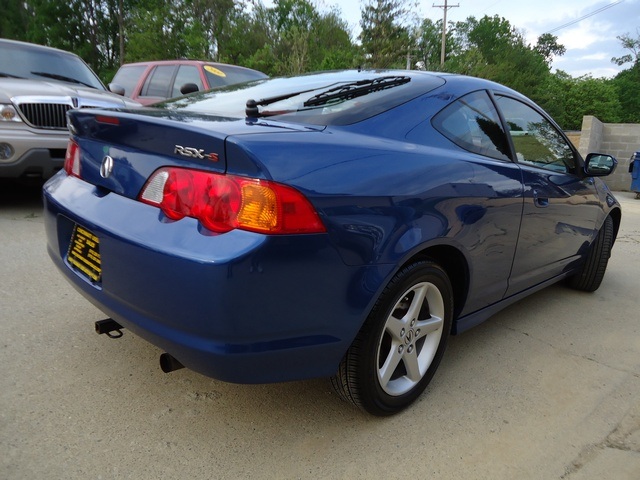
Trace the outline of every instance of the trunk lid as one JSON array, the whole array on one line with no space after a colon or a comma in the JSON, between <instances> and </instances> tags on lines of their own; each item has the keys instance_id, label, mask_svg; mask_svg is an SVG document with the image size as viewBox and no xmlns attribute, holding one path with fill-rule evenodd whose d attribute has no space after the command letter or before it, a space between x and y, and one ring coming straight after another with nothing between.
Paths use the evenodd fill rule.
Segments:
<instances>
[{"instance_id":1,"label":"trunk lid","mask_svg":"<svg viewBox=\"0 0 640 480\"><path fill-rule=\"evenodd\" d=\"M69 112L70 128L73 137L81 148L81 178L102 190L111 191L130 198L136 198L146 181L154 171L164 166L186 167L216 172L225 173L227 168L225 141L228 136L241 134L275 132L308 131L309 128L299 125L275 124L271 122L255 122L242 119L218 117L199 114L174 112L146 108L133 110L76 110Z\"/></svg>"}]
</instances>

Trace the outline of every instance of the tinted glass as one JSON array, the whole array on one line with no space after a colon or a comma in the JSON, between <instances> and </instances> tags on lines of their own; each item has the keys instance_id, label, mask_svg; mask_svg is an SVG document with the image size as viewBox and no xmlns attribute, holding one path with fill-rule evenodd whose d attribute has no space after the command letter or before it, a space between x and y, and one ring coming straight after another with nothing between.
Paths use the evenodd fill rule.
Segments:
<instances>
[{"instance_id":1,"label":"tinted glass","mask_svg":"<svg viewBox=\"0 0 640 480\"><path fill-rule=\"evenodd\" d=\"M436 115L433 120L434 127L453 142L462 148L478 154L504 160L509 160L509 148L507 138L502 126L496 109L487 92L479 91L467 95L455 101Z\"/></svg>"},{"instance_id":2,"label":"tinted glass","mask_svg":"<svg viewBox=\"0 0 640 480\"><path fill-rule=\"evenodd\" d=\"M195 83L198 87L199 91L203 91L203 84L200 77L198 69L196 66L188 65L183 65L178 68L178 71L174 82L171 97L177 97L182 95L180 89L184 84L189 83Z\"/></svg>"},{"instance_id":3,"label":"tinted glass","mask_svg":"<svg viewBox=\"0 0 640 480\"><path fill-rule=\"evenodd\" d=\"M143 65L139 66L125 66L121 67L113 78L112 82L121 86L125 89L125 96L131 97L134 89L146 68L146 66Z\"/></svg>"},{"instance_id":4,"label":"tinted glass","mask_svg":"<svg viewBox=\"0 0 640 480\"><path fill-rule=\"evenodd\" d=\"M407 82L385 89L375 89L363 95L340 98L335 101L309 106L306 102L343 86L354 86L358 82L366 82L373 79L387 78L394 73L403 74L407 72L352 72L330 72L297 77L259 80L243 84L228 86L201 94L178 99L154 106L158 108L195 112L231 118L245 118L247 100L280 99L258 107L261 115L287 121L320 125L346 125L358 122L388 110L441 86L445 82L440 77L424 74L407 76Z\"/></svg>"},{"instance_id":5,"label":"tinted glass","mask_svg":"<svg viewBox=\"0 0 640 480\"><path fill-rule=\"evenodd\" d=\"M509 132L516 151L518 162L559 172L572 173L576 172L576 162L573 151L563 136L549 121L533 108L517 100L502 96L497 96L497 101L509 128Z\"/></svg>"},{"instance_id":6,"label":"tinted glass","mask_svg":"<svg viewBox=\"0 0 640 480\"><path fill-rule=\"evenodd\" d=\"M78 57L72 54L60 51L39 48L34 46L0 42L0 72L6 75L21 78L33 79L43 81L55 81L77 85L82 85L101 90L106 90L99 79L85 63Z\"/></svg>"},{"instance_id":7,"label":"tinted glass","mask_svg":"<svg viewBox=\"0 0 640 480\"><path fill-rule=\"evenodd\" d=\"M173 65L164 65L162 66L157 66L149 76L146 81L141 94L143 96L169 98L170 86L176 67Z\"/></svg>"},{"instance_id":8,"label":"tinted glass","mask_svg":"<svg viewBox=\"0 0 640 480\"><path fill-rule=\"evenodd\" d=\"M209 84L210 88L246 82L254 80L268 78L264 73L257 71L226 65L212 64L214 65L205 65L203 68L206 77Z\"/></svg>"}]
</instances>

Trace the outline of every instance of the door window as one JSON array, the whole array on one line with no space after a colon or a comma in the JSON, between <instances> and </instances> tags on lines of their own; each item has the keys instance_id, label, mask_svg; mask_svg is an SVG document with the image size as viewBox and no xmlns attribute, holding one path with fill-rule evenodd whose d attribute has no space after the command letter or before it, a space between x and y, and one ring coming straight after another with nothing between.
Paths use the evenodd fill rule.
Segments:
<instances>
[{"instance_id":1,"label":"door window","mask_svg":"<svg viewBox=\"0 0 640 480\"><path fill-rule=\"evenodd\" d=\"M576 173L576 161L574 152L564 137L549 121L533 108L517 100L502 96L496 96L498 105L504 115L519 163L562 173Z\"/></svg>"},{"instance_id":2,"label":"door window","mask_svg":"<svg viewBox=\"0 0 640 480\"><path fill-rule=\"evenodd\" d=\"M181 87L187 83L192 83L197 85L199 91L204 90L203 86L197 66L189 65L181 65L178 70L173 86L171 97L177 97L183 95L180 90Z\"/></svg>"}]
</instances>

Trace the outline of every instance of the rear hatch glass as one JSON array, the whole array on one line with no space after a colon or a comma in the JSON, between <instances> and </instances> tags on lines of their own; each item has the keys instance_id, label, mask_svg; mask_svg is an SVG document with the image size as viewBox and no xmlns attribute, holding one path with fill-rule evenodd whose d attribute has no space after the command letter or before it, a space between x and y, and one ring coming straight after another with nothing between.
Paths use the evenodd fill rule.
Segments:
<instances>
[{"instance_id":1,"label":"rear hatch glass","mask_svg":"<svg viewBox=\"0 0 640 480\"><path fill-rule=\"evenodd\" d=\"M436 88L444 83L443 79L434 75L422 74L410 74L404 71L352 71L348 72L332 72L288 78L269 79L231 86L181 98L155 105L154 108L189 111L235 118L252 118L275 117L279 120L316 125L346 125L358 122L388 110Z\"/></svg>"}]
</instances>

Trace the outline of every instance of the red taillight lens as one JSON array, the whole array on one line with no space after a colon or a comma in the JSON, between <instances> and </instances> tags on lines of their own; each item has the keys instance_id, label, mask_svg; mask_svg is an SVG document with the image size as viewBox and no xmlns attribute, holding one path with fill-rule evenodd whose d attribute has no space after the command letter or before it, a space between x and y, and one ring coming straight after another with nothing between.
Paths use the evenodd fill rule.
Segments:
<instances>
[{"instance_id":1,"label":"red taillight lens","mask_svg":"<svg viewBox=\"0 0 640 480\"><path fill-rule=\"evenodd\" d=\"M77 143L72 140L69 140L65 156L64 169L68 175L75 176L81 179L80 160L80 149Z\"/></svg>"},{"instance_id":2,"label":"red taillight lens","mask_svg":"<svg viewBox=\"0 0 640 480\"><path fill-rule=\"evenodd\" d=\"M326 231L314 208L300 192L290 187L268 181L202 171L177 168L162 168L154 173L147 182L139 197L140 201L160 207L167 217L178 220L186 216L198 219L204 227L212 231L222 233L235 229L239 229L272 234L317 233Z\"/></svg>"}]
</instances>

